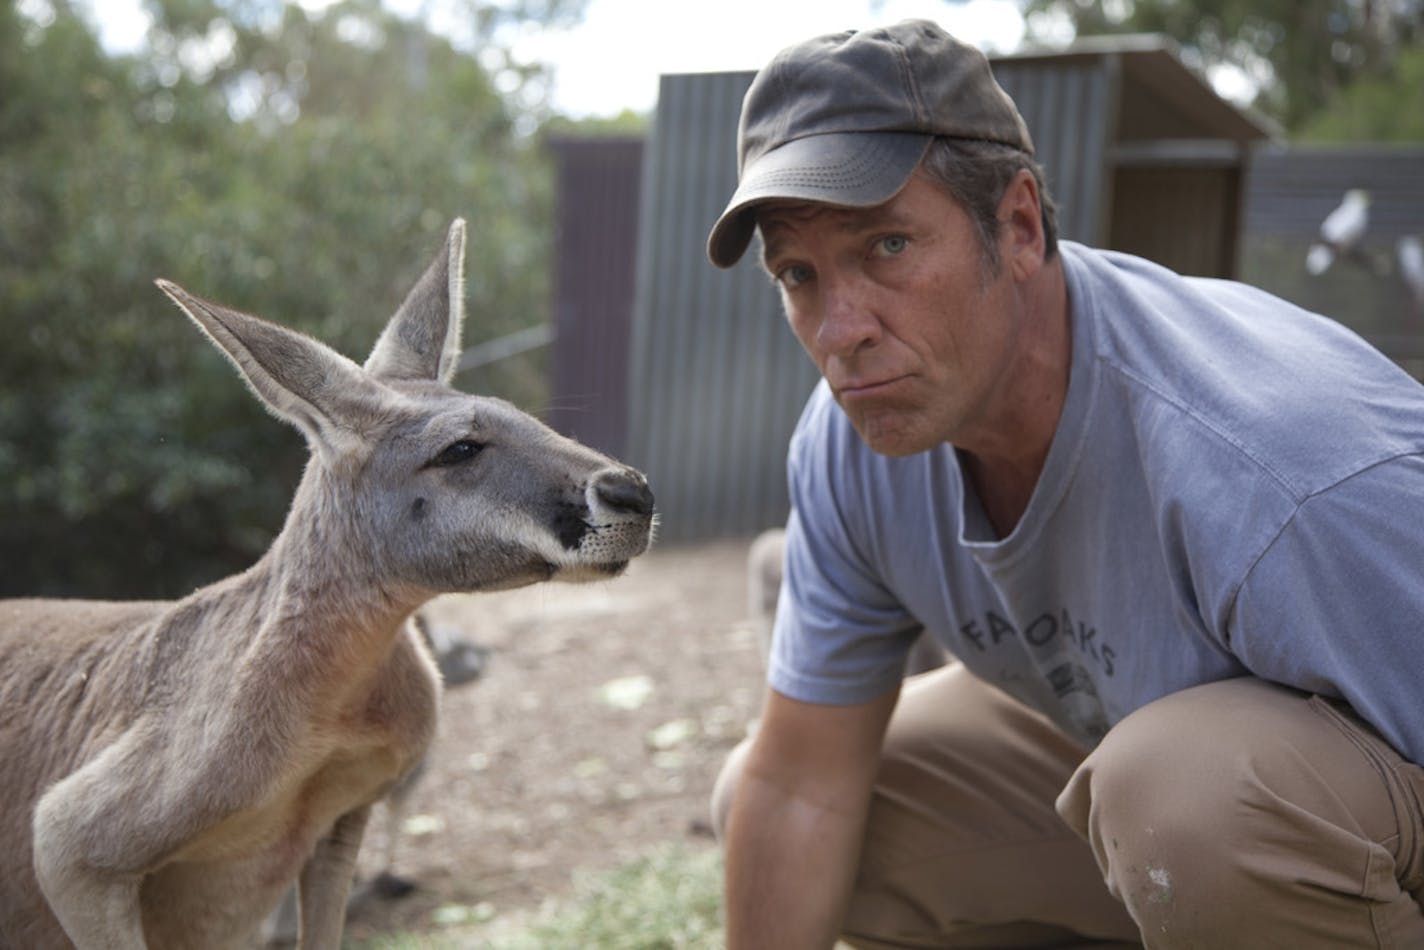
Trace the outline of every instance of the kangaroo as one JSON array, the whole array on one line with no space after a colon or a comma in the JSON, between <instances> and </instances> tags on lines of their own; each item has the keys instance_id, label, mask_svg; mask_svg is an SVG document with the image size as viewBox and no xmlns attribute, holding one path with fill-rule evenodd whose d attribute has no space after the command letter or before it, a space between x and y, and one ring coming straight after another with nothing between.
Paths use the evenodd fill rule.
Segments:
<instances>
[{"instance_id":1,"label":"kangaroo","mask_svg":"<svg viewBox=\"0 0 1424 950\"><path fill-rule=\"evenodd\" d=\"M287 887L297 882L303 947L339 947L347 893L369 808L421 758L435 729L439 679L429 654L405 621L437 593L505 589L547 580L584 581L616 576L651 543L654 499L642 474L559 435L505 402L452 390L463 315L464 222L456 219L440 252L385 328L363 367L302 334L201 299L164 280L157 284L224 352L269 411L303 431L312 452L283 528L266 554L251 568L174 602L0 601L0 947L231 948L248 947Z\"/></svg>"}]
</instances>

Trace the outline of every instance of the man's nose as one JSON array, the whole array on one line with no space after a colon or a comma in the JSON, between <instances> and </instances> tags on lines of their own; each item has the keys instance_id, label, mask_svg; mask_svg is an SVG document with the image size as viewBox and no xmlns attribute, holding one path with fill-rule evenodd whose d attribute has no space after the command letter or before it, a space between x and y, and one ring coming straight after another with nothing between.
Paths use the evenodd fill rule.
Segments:
<instances>
[{"instance_id":1,"label":"man's nose","mask_svg":"<svg viewBox=\"0 0 1424 950\"><path fill-rule=\"evenodd\" d=\"M861 348L874 342L881 331L881 326L864 294L850 282L836 282L824 287L823 318L817 334L817 344L826 354L841 357L851 356Z\"/></svg>"}]
</instances>

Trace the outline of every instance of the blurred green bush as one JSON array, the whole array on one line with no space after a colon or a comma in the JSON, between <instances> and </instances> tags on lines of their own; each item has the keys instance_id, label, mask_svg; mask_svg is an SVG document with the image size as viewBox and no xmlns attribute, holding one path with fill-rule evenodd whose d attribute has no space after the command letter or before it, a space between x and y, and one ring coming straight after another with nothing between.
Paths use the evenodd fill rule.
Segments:
<instances>
[{"instance_id":1,"label":"blurred green bush","mask_svg":"<svg viewBox=\"0 0 1424 950\"><path fill-rule=\"evenodd\" d=\"M457 216L468 218L466 345L547 320L552 181L534 135L540 118L533 67L461 49L368 0L347 0L316 16L296 7L237 0L163 0L149 5L156 18L141 54L106 56L87 22L61 0L0 8L0 594L172 597L252 563L279 529L307 451L296 432L267 417L228 365L151 283L163 276L204 297L303 329L360 361ZM546 397L541 353L456 385L505 397L536 411Z\"/></svg>"}]
</instances>

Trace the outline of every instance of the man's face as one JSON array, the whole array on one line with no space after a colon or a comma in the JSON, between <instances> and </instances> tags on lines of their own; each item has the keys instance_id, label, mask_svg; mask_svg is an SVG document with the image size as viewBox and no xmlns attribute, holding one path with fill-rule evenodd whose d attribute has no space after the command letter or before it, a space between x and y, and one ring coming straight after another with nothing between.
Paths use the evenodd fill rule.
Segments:
<instances>
[{"instance_id":1,"label":"man's face","mask_svg":"<svg viewBox=\"0 0 1424 950\"><path fill-rule=\"evenodd\" d=\"M1021 321L1016 318L1013 281L1008 268L994 269L986 262L973 222L959 203L918 171L897 196L880 206L855 210L807 203L780 203L760 210L758 221L764 240L764 264L780 286L787 319L861 437L874 451L891 456L912 454L948 441L965 448L993 427L995 410L1010 385Z\"/></svg>"}]
</instances>

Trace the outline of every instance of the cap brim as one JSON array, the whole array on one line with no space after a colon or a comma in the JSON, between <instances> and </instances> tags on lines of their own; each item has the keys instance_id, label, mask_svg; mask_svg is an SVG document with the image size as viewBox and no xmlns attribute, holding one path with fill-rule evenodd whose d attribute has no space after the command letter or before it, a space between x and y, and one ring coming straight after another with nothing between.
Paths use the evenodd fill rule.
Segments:
<instances>
[{"instance_id":1,"label":"cap brim","mask_svg":"<svg viewBox=\"0 0 1424 950\"><path fill-rule=\"evenodd\" d=\"M757 158L743 171L738 188L708 236L707 253L714 265L728 269L745 253L756 227L754 206L773 200L807 201L847 207L868 207L884 203L900 191L923 157L933 137L922 133L882 132L824 133L793 140Z\"/></svg>"}]
</instances>

